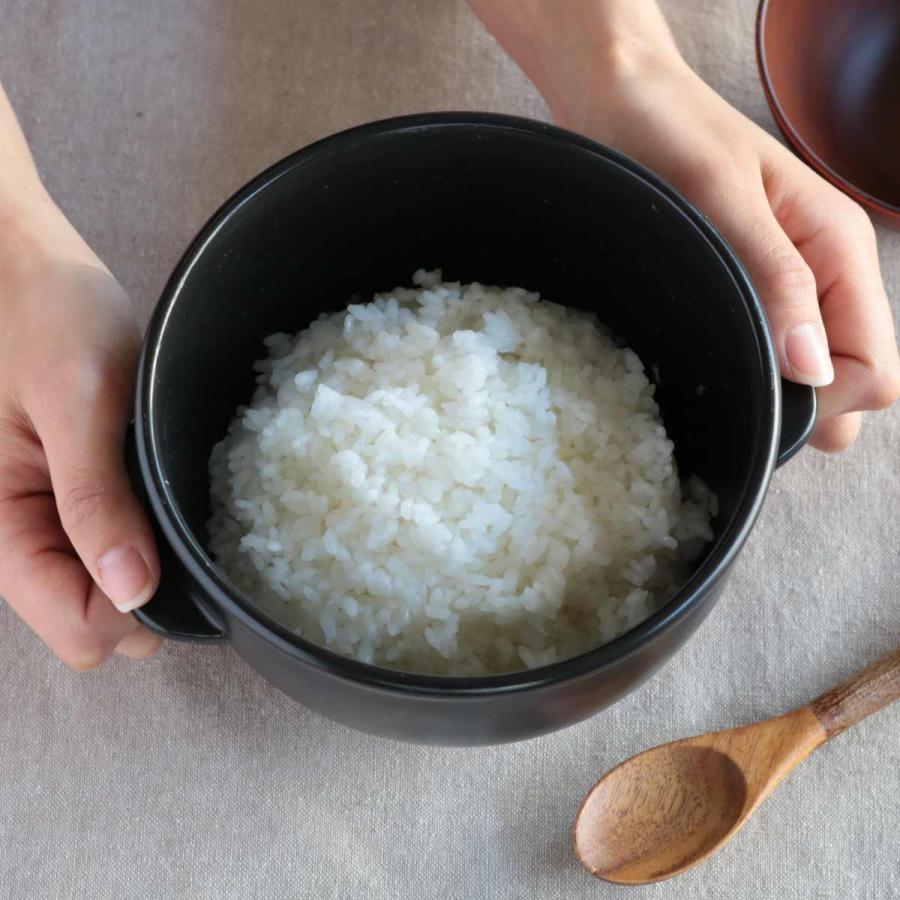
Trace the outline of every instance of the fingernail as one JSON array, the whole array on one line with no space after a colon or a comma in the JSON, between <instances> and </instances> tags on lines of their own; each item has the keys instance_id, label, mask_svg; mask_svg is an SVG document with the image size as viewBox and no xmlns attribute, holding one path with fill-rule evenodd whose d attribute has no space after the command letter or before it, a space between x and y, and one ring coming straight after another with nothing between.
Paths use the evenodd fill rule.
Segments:
<instances>
[{"instance_id":1,"label":"fingernail","mask_svg":"<svg viewBox=\"0 0 900 900\"><path fill-rule=\"evenodd\" d=\"M785 341L785 351L793 376L798 382L817 387L828 385L834 380L834 371L824 333L818 324L809 322L798 325L788 332Z\"/></svg>"},{"instance_id":2,"label":"fingernail","mask_svg":"<svg viewBox=\"0 0 900 900\"><path fill-rule=\"evenodd\" d=\"M147 601L152 593L153 587L151 574L142 556L133 548L129 546L114 549L107 552L98 562L101 587L119 611L128 612L142 605Z\"/></svg>"}]
</instances>

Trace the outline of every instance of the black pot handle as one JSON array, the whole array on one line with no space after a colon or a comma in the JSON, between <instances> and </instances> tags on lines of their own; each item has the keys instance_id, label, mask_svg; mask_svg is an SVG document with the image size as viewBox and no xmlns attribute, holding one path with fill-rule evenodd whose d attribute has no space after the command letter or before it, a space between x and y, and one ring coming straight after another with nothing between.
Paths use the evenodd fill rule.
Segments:
<instances>
[{"instance_id":1,"label":"black pot handle","mask_svg":"<svg viewBox=\"0 0 900 900\"><path fill-rule=\"evenodd\" d=\"M150 508L139 465L136 438L133 426L129 426L125 449L126 466L133 490L144 506L153 527L161 563L161 581L156 593L147 604L132 612L138 621L154 633L171 640L212 643L228 640L225 629L211 617L197 597L197 588L174 554Z\"/></svg>"},{"instance_id":2,"label":"black pot handle","mask_svg":"<svg viewBox=\"0 0 900 900\"><path fill-rule=\"evenodd\" d=\"M793 457L805 444L809 438L816 423L817 405L815 390L811 387L781 379L782 397L782 411L781 432L776 465L780 466Z\"/></svg>"}]
</instances>

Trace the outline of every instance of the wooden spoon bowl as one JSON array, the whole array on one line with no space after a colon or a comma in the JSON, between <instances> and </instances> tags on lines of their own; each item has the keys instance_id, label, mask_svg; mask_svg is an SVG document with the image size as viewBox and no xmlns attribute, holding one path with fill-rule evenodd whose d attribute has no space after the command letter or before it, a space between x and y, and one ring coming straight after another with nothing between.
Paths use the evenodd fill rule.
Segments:
<instances>
[{"instance_id":1,"label":"wooden spoon bowl","mask_svg":"<svg viewBox=\"0 0 900 900\"><path fill-rule=\"evenodd\" d=\"M586 800L579 817L576 844L579 857L590 861L591 872L622 883L642 883L650 877L664 877L667 873L682 869L708 856L738 824L747 797L746 782L741 770L728 755L714 748L678 743L660 749L650 768L640 756L628 760L599 783ZM664 795L669 806L666 815L660 815L659 802Z\"/></svg>"}]
</instances>

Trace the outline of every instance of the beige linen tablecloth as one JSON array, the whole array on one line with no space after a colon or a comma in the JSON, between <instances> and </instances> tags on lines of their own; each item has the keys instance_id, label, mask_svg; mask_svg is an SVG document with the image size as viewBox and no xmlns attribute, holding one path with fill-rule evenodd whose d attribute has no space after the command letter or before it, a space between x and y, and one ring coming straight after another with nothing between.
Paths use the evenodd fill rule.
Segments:
<instances>
[{"instance_id":1,"label":"beige linen tablecloth","mask_svg":"<svg viewBox=\"0 0 900 900\"><path fill-rule=\"evenodd\" d=\"M582 793L613 764L649 745L770 715L800 703L899 641L900 409L867 419L859 445L836 459L806 451L776 475L765 509L720 605L686 649L651 681L608 712L561 733L516 745L470 750L404 746L350 731L307 711L269 687L229 650L169 645L150 663L116 659L96 673L76 674L57 663L7 607L0 605L0 891L3 900L162 898L582 898L626 896L628 890L593 881L572 860L569 828ZM366 120L419 110L478 108L544 117L547 111L532 88L459 2L423 0L0 0L0 70L54 196L121 280L146 318L179 252L213 209L256 171L313 139ZM781 787L729 849L677 881L633 891L640 898L900 898L900 706L879 714L817 753ZM752 55L754 0L670 0L666 7L684 52L718 91L771 130ZM900 310L900 235L881 234L881 254L889 291Z\"/></svg>"}]
</instances>

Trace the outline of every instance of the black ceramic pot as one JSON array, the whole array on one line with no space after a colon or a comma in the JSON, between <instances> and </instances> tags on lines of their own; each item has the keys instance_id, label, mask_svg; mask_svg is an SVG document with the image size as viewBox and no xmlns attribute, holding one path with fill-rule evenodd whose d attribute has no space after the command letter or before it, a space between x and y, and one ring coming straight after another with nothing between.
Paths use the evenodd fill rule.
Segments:
<instances>
[{"instance_id":1,"label":"black ceramic pot","mask_svg":"<svg viewBox=\"0 0 900 900\"><path fill-rule=\"evenodd\" d=\"M531 737L579 721L621 698L667 661L709 613L760 509L773 469L803 444L816 417L813 391L781 383L765 316L746 272L722 238L691 205L643 167L587 139L542 123L491 114L450 113L413 116L365 125L321 141L283 160L244 187L215 214L185 254L164 290L147 332L138 380L133 472L155 518L163 557L163 583L156 597L136 615L145 625L172 639L229 642L246 661L281 690L327 716L366 731L411 741L453 744L491 743ZM234 589L204 551L208 503L207 459L238 405L250 399L254 384L252 362L264 355L262 339L271 332L300 330L320 313L409 281L416 268L442 268L447 279L523 286L557 302L592 310L637 351L658 382L658 401L683 475L698 473L721 498L714 542L678 595L647 622L599 649L551 666L500 676L469 678L424 677L378 668L342 657L291 635Z\"/></svg>"}]
</instances>

